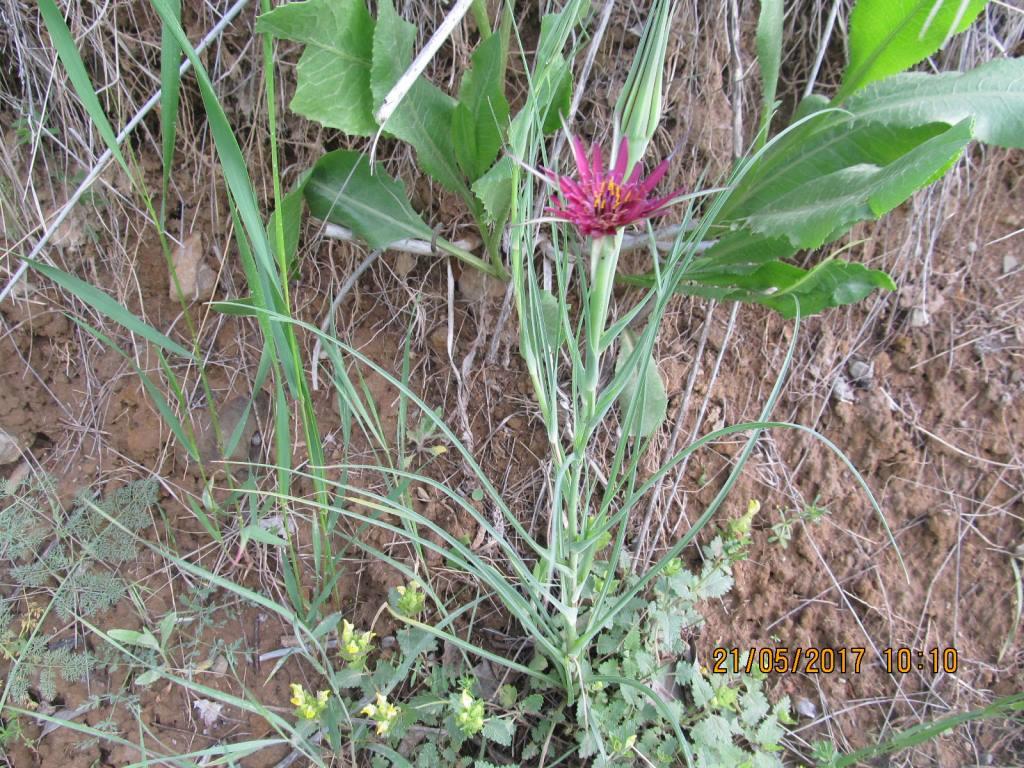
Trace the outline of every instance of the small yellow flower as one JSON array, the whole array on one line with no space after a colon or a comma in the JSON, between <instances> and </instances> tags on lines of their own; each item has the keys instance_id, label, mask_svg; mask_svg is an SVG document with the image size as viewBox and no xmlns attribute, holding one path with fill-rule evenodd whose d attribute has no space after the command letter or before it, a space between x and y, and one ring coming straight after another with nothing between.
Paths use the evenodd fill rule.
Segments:
<instances>
[{"instance_id":1,"label":"small yellow flower","mask_svg":"<svg viewBox=\"0 0 1024 768\"><path fill-rule=\"evenodd\" d=\"M371 631L356 633L354 625L343 619L341 634L339 640L339 652L342 658L352 666L360 669L365 662L366 658L372 649L372 643L375 633Z\"/></svg>"},{"instance_id":2,"label":"small yellow flower","mask_svg":"<svg viewBox=\"0 0 1024 768\"><path fill-rule=\"evenodd\" d=\"M325 690L318 692L315 697L305 691L302 685L293 683L290 687L292 694L290 701L295 707L296 715L307 720L313 720L318 719L325 709L330 697L330 692Z\"/></svg>"},{"instance_id":3,"label":"small yellow flower","mask_svg":"<svg viewBox=\"0 0 1024 768\"><path fill-rule=\"evenodd\" d=\"M414 580L407 586L401 586L396 587L396 591L399 596L396 605L398 612L405 616L414 618L423 610L425 603L425 595L421 590L421 586L418 581Z\"/></svg>"},{"instance_id":4,"label":"small yellow flower","mask_svg":"<svg viewBox=\"0 0 1024 768\"><path fill-rule=\"evenodd\" d=\"M368 704L360 711L376 723L376 735L381 736L386 735L389 731L394 721L398 716L400 711L398 707L388 701L384 695L378 692L374 703Z\"/></svg>"}]
</instances>

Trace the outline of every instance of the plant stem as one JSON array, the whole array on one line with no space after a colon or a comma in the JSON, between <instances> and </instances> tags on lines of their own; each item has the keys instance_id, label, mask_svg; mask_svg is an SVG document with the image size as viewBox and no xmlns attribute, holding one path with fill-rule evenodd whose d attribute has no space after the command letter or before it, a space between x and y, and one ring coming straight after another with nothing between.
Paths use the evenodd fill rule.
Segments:
<instances>
[{"instance_id":1,"label":"plant stem","mask_svg":"<svg viewBox=\"0 0 1024 768\"><path fill-rule=\"evenodd\" d=\"M492 32L489 18L487 13L486 0L474 0L471 9L477 25L481 40L485 40L491 36Z\"/></svg>"}]
</instances>

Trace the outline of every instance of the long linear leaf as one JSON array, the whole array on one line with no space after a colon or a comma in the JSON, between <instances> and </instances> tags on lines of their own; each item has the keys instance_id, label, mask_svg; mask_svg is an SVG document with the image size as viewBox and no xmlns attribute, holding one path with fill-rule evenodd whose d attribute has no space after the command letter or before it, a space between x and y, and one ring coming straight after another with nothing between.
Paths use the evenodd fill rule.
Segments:
<instances>
[{"instance_id":1,"label":"long linear leaf","mask_svg":"<svg viewBox=\"0 0 1024 768\"><path fill-rule=\"evenodd\" d=\"M190 360L194 360L191 352L148 324L101 290L62 270L36 261L29 261L30 266L68 291L100 313L161 348Z\"/></svg>"},{"instance_id":2,"label":"long linear leaf","mask_svg":"<svg viewBox=\"0 0 1024 768\"><path fill-rule=\"evenodd\" d=\"M126 173L131 175L127 164L116 138L116 134L106 116L64 17L53 0L39 0L40 12L58 55L79 98L105 143Z\"/></svg>"},{"instance_id":3,"label":"long linear leaf","mask_svg":"<svg viewBox=\"0 0 1024 768\"><path fill-rule=\"evenodd\" d=\"M756 42L757 59L762 81L762 109L761 128L766 132L774 108L781 62L784 8L782 0L761 0L761 5L756 34Z\"/></svg>"}]
</instances>

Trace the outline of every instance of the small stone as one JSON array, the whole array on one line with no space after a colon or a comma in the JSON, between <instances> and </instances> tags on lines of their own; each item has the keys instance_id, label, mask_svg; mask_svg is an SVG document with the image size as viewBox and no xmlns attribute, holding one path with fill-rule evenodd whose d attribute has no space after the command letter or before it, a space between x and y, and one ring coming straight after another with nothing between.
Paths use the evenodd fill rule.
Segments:
<instances>
[{"instance_id":1,"label":"small stone","mask_svg":"<svg viewBox=\"0 0 1024 768\"><path fill-rule=\"evenodd\" d=\"M854 391L849 381L840 373L836 378L833 390L833 395L838 402L843 403L851 403L856 399Z\"/></svg>"},{"instance_id":2,"label":"small stone","mask_svg":"<svg viewBox=\"0 0 1024 768\"><path fill-rule=\"evenodd\" d=\"M80 248L86 241L86 236L80 213L76 210L72 210L55 230L49 241L51 245L59 248L72 249ZM58 211L54 210L46 221L51 221Z\"/></svg>"},{"instance_id":3,"label":"small stone","mask_svg":"<svg viewBox=\"0 0 1024 768\"><path fill-rule=\"evenodd\" d=\"M925 327L930 324L930 316L927 310L922 307L916 307L911 311L910 322L911 327L918 328Z\"/></svg>"},{"instance_id":4,"label":"small stone","mask_svg":"<svg viewBox=\"0 0 1024 768\"><path fill-rule=\"evenodd\" d=\"M873 365L867 362L855 358L851 360L848 365L848 371L850 379L853 383L863 385L869 383L873 376Z\"/></svg>"},{"instance_id":5,"label":"small stone","mask_svg":"<svg viewBox=\"0 0 1024 768\"><path fill-rule=\"evenodd\" d=\"M22 455L21 447L16 439L9 434L4 430L0 428L0 465L6 465L18 461Z\"/></svg>"},{"instance_id":6,"label":"small stone","mask_svg":"<svg viewBox=\"0 0 1024 768\"><path fill-rule=\"evenodd\" d=\"M400 277L406 277L415 268L417 261L413 255L405 252L400 252L396 254L394 261L394 272Z\"/></svg>"},{"instance_id":7,"label":"small stone","mask_svg":"<svg viewBox=\"0 0 1024 768\"><path fill-rule=\"evenodd\" d=\"M1016 269L1020 263L1018 258L1011 254L1004 254L1002 268L1004 274L1008 274Z\"/></svg>"},{"instance_id":8,"label":"small stone","mask_svg":"<svg viewBox=\"0 0 1024 768\"><path fill-rule=\"evenodd\" d=\"M506 282L490 276L478 269L466 266L463 270L458 280L458 288L461 299L471 302L478 302L488 299L501 299L505 294L507 286Z\"/></svg>"},{"instance_id":9,"label":"small stone","mask_svg":"<svg viewBox=\"0 0 1024 768\"><path fill-rule=\"evenodd\" d=\"M217 286L217 274L203 259L202 234L197 232L188 236L175 250L172 256L173 266L184 298L188 301L205 301L212 298ZM172 275L169 281L169 297L176 300L178 297L177 286Z\"/></svg>"},{"instance_id":10,"label":"small stone","mask_svg":"<svg viewBox=\"0 0 1024 768\"><path fill-rule=\"evenodd\" d=\"M817 717L818 713L816 705L809 699L805 697L797 697L795 704L795 708L798 715L804 718L813 719Z\"/></svg>"}]
</instances>

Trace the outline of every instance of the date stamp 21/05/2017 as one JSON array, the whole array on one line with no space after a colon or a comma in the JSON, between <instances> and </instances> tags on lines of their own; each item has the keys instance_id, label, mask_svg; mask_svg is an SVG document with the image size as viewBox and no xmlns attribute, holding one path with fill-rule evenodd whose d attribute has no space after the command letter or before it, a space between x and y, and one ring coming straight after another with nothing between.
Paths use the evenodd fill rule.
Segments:
<instances>
[{"instance_id":1,"label":"date stamp 21/05/2017","mask_svg":"<svg viewBox=\"0 0 1024 768\"><path fill-rule=\"evenodd\" d=\"M717 647L713 649L709 672L721 674L730 672L749 674L756 671L765 674L803 673L807 674L860 673L867 653L866 647L781 647L770 648L735 648ZM915 671L920 672L955 674L959 666L959 652L953 647L919 650L906 647L888 647L880 649L880 664L888 674L907 674Z\"/></svg>"}]
</instances>

